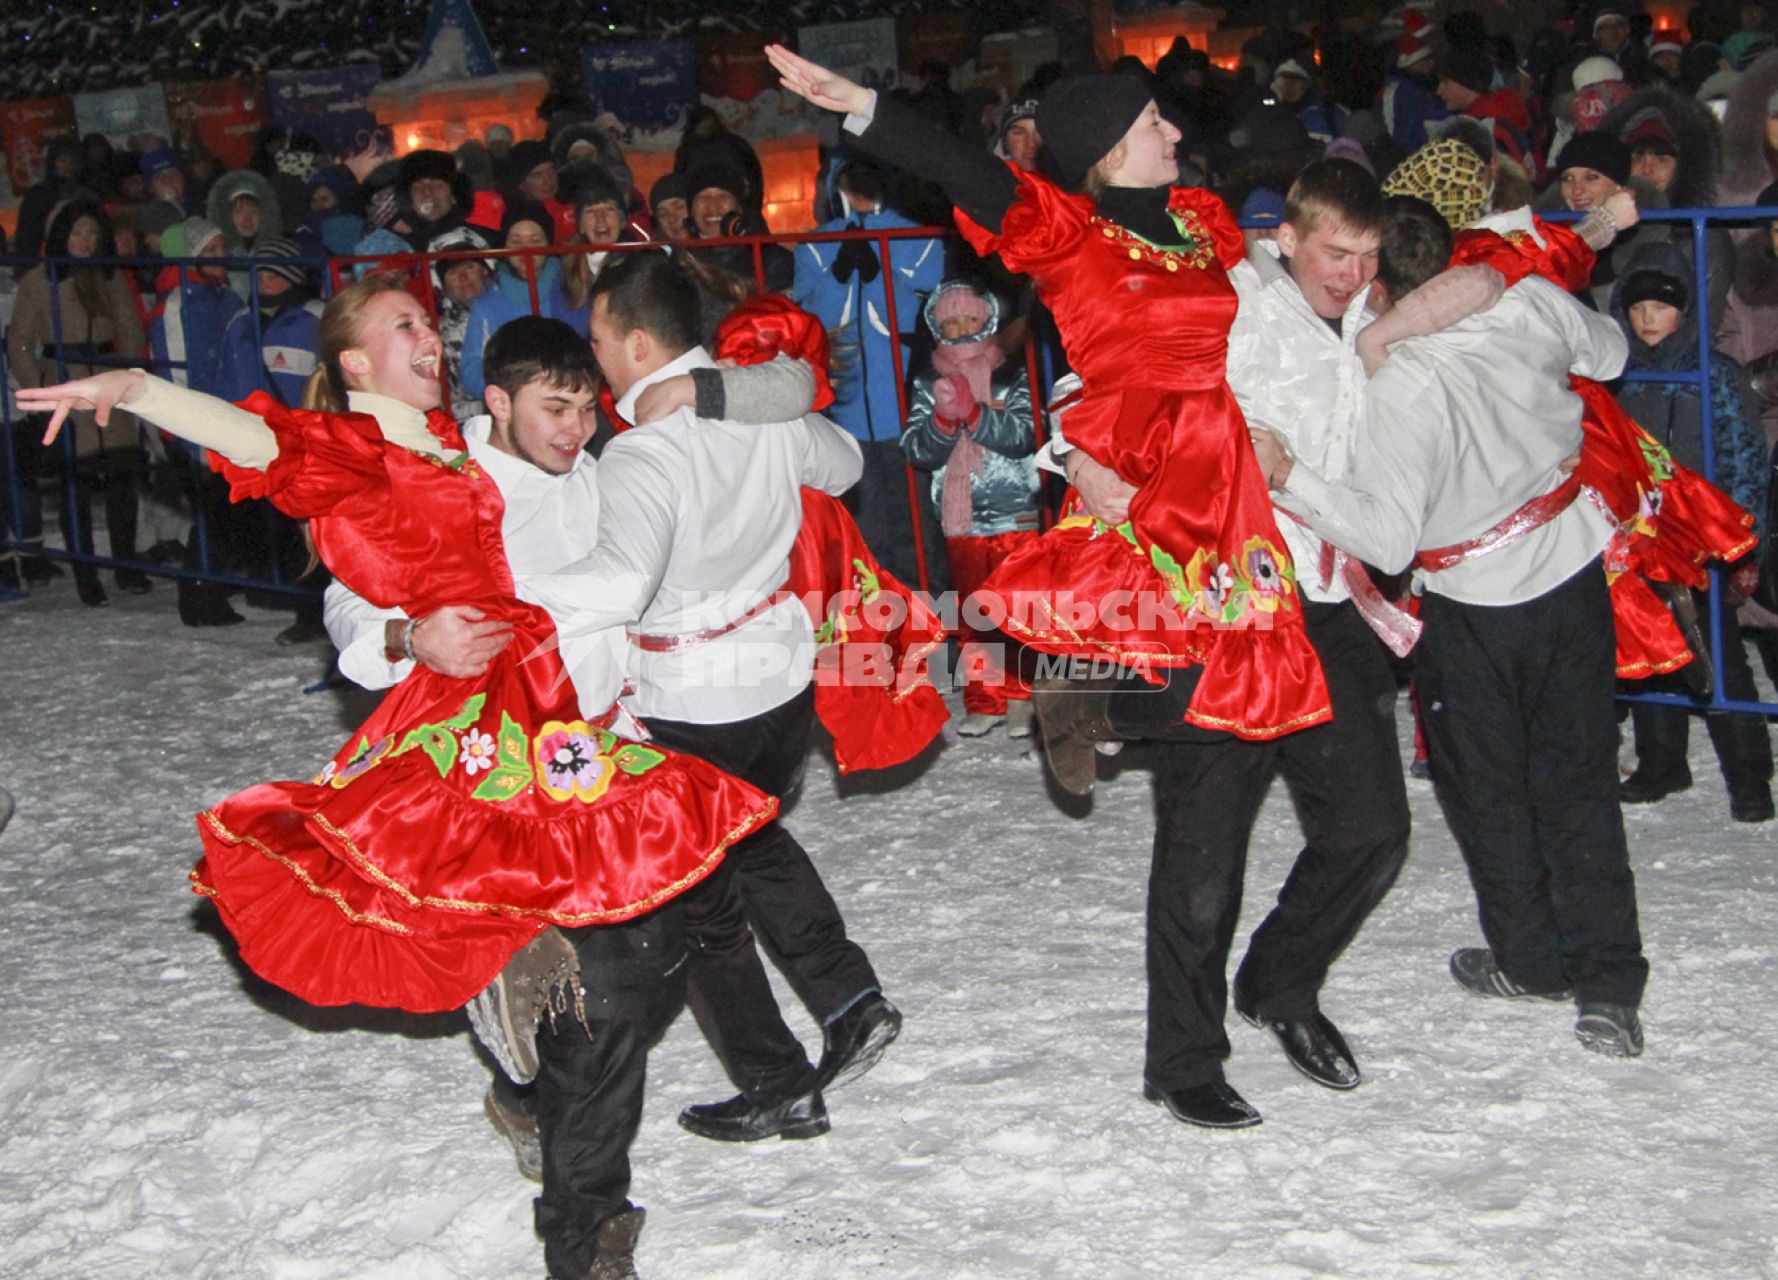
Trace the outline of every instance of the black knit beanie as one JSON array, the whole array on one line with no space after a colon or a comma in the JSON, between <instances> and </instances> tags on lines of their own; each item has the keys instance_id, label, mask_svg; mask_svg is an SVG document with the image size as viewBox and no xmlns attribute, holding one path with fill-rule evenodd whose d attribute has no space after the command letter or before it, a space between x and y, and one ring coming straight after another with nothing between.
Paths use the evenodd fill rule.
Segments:
<instances>
[{"instance_id":1,"label":"black knit beanie","mask_svg":"<svg viewBox=\"0 0 1778 1280\"><path fill-rule=\"evenodd\" d=\"M1560 171L1576 168L1589 168L1611 179L1621 186L1628 185L1631 174L1631 155L1628 147L1614 135L1597 130L1575 135L1569 140L1558 154L1556 166Z\"/></svg>"},{"instance_id":2,"label":"black knit beanie","mask_svg":"<svg viewBox=\"0 0 1778 1280\"><path fill-rule=\"evenodd\" d=\"M1688 302L1689 292L1682 281L1664 271L1643 268L1633 271L1624 281L1621 294L1621 303L1626 312L1639 303L1652 300L1670 305L1683 312Z\"/></svg>"},{"instance_id":3,"label":"black knit beanie","mask_svg":"<svg viewBox=\"0 0 1778 1280\"><path fill-rule=\"evenodd\" d=\"M1036 112L1037 128L1053 165L1065 186L1077 187L1093 165L1113 150L1153 97L1145 83L1130 74L1098 73L1070 77L1057 82L1043 95Z\"/></svg>"},{"instance_id":4,"label":"black knit beanie","mask_svg":"<svg viewBox=\"0 0 1778 1280\"><path fill-rule=\"evenodd\" d=\"M1439 67L1439 78L1453 81L1478 94L1486 94L1492 89L1495 71L1492 61L1486 53L1468 48L1454 47L1447 52Z\"/></svg>"}]
</instances>

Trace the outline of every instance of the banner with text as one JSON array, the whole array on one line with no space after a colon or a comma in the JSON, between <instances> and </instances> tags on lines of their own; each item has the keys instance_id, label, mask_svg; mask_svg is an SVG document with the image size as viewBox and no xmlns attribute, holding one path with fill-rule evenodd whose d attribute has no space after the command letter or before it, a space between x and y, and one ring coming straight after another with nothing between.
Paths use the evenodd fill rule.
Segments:
<instances>
[{"instance_id":1,"label":"banner with text","mask_svg":"<svg viewBox=\"0 0 1778 1280\"><path fill-rule=\"evenodd\" d=\"M618 42L581 47L582 82L585 96L602 123L613 130L624 147L647 152L671 151L677 144L690 108L698 101L698 44L689 37Z\"/></svg>"},{"instance_id":2,"label":"banner with text","mask_svg":"<svg viewBox=\"0 0 1778 1280\"><path fill-rule=\"evenodd\" d=\"M167 108L177 143L187 148L194 142L219 159L224 171L244 168L250 160L256 135L266 121L266 100L263 86L256 77L199 82L171 83L165 87Z\"/></svg>"},{"instance_id":3,"label":"banner with text","mask_svg":"<svg viewBox=\"0 0 1778 1280\"><path fill-rule=\"evenodd\" d=\"M67 96L11 102L0 104L0 135L4 140L7 173L14 191L21 194L44 179L47 168L46 151L51 142L61 140L78 141L79 134L72 102Z\"/></svg>"},{"instance_id":4,"label":"banner with text","mask_svg":"<svg viewBox=\"0 0 1778 1280\"><path fill-rule=\"evenodd\" d=\"M302 130L314 136L325 151L337 159L362 152L380 133L376 117L365 107L366 99L382 78L378 66L371 63L357 63L334 68L302 71L267 73L266 85L270 116L274 123Z\"/></svg>"}]
</instances>

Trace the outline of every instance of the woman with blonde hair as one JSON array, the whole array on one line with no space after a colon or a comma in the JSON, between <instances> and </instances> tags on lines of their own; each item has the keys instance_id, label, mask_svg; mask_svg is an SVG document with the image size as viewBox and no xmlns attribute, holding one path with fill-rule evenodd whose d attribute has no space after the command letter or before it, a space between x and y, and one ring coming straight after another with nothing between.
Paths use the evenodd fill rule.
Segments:
<instances>
[{"instance_id":1,"label":"woman with blonde hair","mask_svg":"<svg viewBox=\"0 0 1778 1280\"><path fill-rule=\"evenodd\" d=\"M304 409L288 409L259 392L238 407L130 369L24 392L25 407L53 412L52 431L74 410L93 409L101 425L120 407L211 451L237 498L262 497L308 526L321 561L364 599L409 615L392 661L413 657L413 638L444 605L469 605L510 628L511 640L478 676L450 677L418 664L311 781L260 783L203 812L198 823L206 854L191 875L195 890L214 899L246 962L260 975L314 1004L357 1003L423 1012L458 1008L491 984L512 955L555 925L613 924L646 913L709 875L732 842L772 817L775 802L700 761L624 740L578 709L547 613L516 598L501 539L502 497L447 413L440 411L442 346L428 315L395 275L374 275L345 288L327 305Z\"/></svg>"}]
</instances>

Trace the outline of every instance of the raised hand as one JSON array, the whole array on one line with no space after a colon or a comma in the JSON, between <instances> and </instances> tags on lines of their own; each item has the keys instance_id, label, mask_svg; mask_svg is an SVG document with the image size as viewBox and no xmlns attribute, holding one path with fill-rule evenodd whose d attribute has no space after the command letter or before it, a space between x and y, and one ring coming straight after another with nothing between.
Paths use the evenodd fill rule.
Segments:
<instances>
[{"instance_id":1,"label":"raised hand","mask_svg":"<svg viewBox=\"0 0 1778 1280\"><path fill-rule=\"evenodd\" d=\"M97 424L102 427L108 424L111 409L143 386L142 374L133 370L113 370L65 383L19 390L16 401L21 410L28 413L48 413L52 415L42 443L47 446L56 439L69 413L77 409L94 410Z\"/></svg>"},{"instance_id":2,"label":"raised hand","mask_svg":"<svg viewBox=\"0 0 1778 1280\"><path fill-rule=\"evenodd\" d=\"M872 106L874 92L850 80L793 53L783 46L774 44L766 47L765 52L773 67L780 74L782 87L820 108L854 114L867 114Z\"/></svg>"},{"instance_id":3,"label":"raised hand","mask_svg":"<svg viewBox=\"0 0 1778 1280\"><path fill-rule=\"evenodd\" d=\"M1634 192L1628 188L1623 188L1605 198L1601 205L1615 221L1620 232L1636 225L1639 219L1639 212Z\"/></svg>"}]
</instances>

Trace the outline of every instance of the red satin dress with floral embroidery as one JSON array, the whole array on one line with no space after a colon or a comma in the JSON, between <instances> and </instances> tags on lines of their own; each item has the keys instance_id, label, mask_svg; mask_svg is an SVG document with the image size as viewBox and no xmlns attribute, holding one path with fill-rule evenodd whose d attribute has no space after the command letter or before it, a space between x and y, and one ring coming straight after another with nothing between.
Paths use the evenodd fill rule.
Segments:
<instances>
[{"instance_id":1,"label":"red satin dress with floral embroidery","mask_svg":"<svg viewBox=\"0 0 1778 1280\"><path fill-rule=\"evenodd\" d=\"M419 667L395 688L314 781L258 784L199 815L205 855L191 875L196 890L213 898L254 972L316 1005L356 1003L426 1012L457 1008L493 979L512 954L548 926L612 923L644 913L696 883L717 866L728 846L773 816L777 802L700 760L620 739L581 718L545 612L516 598L500 535L504 503L496 486L473 462L451 417L435 411L426 425L456 457L448 463L390 444L370 415L292 411L259 393L244 404L278 436L279 456L264 473L222 463L236 498L267 496L283 513L309 521L317 550L334 575L371 603L422 617L447 604L469 604L513 628L513 640L480 677L456 679Z\"/></svg>"},{"instance_id":2,"label":"red satin dress with floral embroidery","mask_svg":"<svg viewBox=\"0 0 1778 1280\"><path fill-rule=\"evenodd\" d=\"M1734 560L1754 548L1753 518L1704 477L1674 461L1668 450L1638 425L1602 384L1571 376L1571 388L1583 400L1583 445L1576 477L1620 525L1604 555L1617 635L1617 674L1624 678L1641 678L1678 669L1693 660L1691 652L1667 608L1648 586L1646 579L1700 588L1709 581L1705 566L1711 560ZM1457 234L1452 265L1484 264L1501 271L1509 286L1534 273L1572 293L1583 289L1591 278L1596 254L1569 226L1536 220L1544 245L1523 232L1506 236L1476 227Z\"/></svg>"},{"instance_id":3,"label":"red satin dress with floral embroidery","mask_svg":"<svg viewBox=\"0 0 1778 1280\"><path fill-rule=\"evenodd\" d=\"M1097 214L1087 197L1069 195L1037 175L1019 174L1019 192L996 235L959 212L957 223L979 253L998 253L1010 270L1032 275L1085 388L1063 419L1067 439L1138 488L1127 524L1114 528L1074 515L1001 564L986 586L1007 604L1005 630L1044 652L1115 658L1160 682L1167 668L1203 665L1185 717L1189 723L1254 739L1269 739L1331 719L1325 681L1305 631L1293 570L1236 401L1225 380L1227 341L1238 300L1225 272L1244 256L1243 236L1223 202L1208 191L1174 187L1168 207L1187 249L1162 252Z\"/></svg>"}]
</instances>

